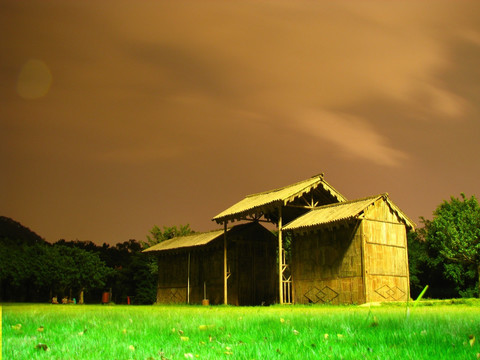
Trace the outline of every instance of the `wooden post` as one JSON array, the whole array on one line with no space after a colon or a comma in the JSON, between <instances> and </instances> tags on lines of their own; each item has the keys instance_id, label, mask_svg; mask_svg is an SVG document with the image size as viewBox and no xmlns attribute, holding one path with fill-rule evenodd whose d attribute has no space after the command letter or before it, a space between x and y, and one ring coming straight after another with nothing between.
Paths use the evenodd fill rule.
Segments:
<instances>
[{"instance_id":1,"label":"wooden post","mask_svg":"<svg viewBox=\"0 0 480 360\"><path fill-rule=\"evenodd\" d=\"M279 304L283 304L283 256L282 231L282 206L281 204L279 208L278 233L278 262L279 268L278 266L279 274Z\"/></svg>"},{"instance_id":2,"label":"wooden post","mask_svg":"<svg viewBox=\"0 0 480 360\"><path fill-rule=\"evenodd\" d=\"M404 235L405 247L405 253L406 269L406 273L407 293L407 298L406 300L408 304L408 302L410 298L410 278L409 269L408 250L407 231L406 223L405 225L401 224L403 225L402 235ZM479 269L480 271L480 266ZM480 277L480 272L479 275Z\"/></svg>"},{"instance_id":3,"label":"wooden post","mask_svg":"<svg viewBox=\"0 0 480 360\"><path fill-rule=\"evenodd\" d=\"M361 233L361 259L362 273L363 283L365 304L369 302L369 294L368 287L367 289L368 283L367 279L368 273L366 267L366 261L367 251L366 247L365 228L365 220L361 219L363 220L360 220L360 225L359 225Z\"/></svg>"},{"instance_id":4,"label":"wooden post","mask_svg":"<svg viewBox=\"0 0 480 360\"><path fill-rule=\"evenodd\" d=\"M228 281L227 272L227 220L225 220L224 225L224 267L223 271L224 281L224 304L227 305L228 303L228 295L227 288L228 284L227 279Z\"/></svg>"},{"instance_id":5,"label":"wooden post","mask_svg":"<svg viewBox=\"0 0 480 360\"><path fill-rule=\"evenodd\" d=\"M187 274L187 304L190 304L190 251L188 254L188 255Z\"/></svg>"}]
</instances>

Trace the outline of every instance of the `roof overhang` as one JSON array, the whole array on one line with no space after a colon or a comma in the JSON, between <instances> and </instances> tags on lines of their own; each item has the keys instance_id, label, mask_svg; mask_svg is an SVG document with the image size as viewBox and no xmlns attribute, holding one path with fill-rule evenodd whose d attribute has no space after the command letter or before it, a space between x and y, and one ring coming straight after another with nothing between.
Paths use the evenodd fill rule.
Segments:
<instances>
[{"instance_id":1,"label":"roof overhang","mask_svg":"<svg viewBox=\"0 0 480 360\"><path fill-rule=\"evenodd\" d=\"M264 215L268 216L269 213L277 212L279 207L285 206L291 203L305 195L316 190L328 197L334 202L343 202L348 200L334 188L323 179L323 173L294 184L280 188L246 196L245 198L217 215L212 219L218 223L222 223L230 221L243 220L250 216L259 216Z\"/></svg>"}]
</instances>

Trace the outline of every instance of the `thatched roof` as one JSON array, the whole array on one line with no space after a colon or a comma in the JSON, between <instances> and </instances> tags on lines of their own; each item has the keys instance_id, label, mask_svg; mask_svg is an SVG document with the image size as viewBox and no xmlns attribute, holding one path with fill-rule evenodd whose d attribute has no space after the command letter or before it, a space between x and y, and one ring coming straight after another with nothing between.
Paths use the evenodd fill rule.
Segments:
<instances>
[{"instance_id":1,"label":"thatched roof","mask_svg":"<svg viewBox=\"0 0 480 360\"><path fill-rule=\"evenodd\" d=\"M218 223L226 221L240 220L250 215L262 213L265 214L276 210L279 206L288 204L299 198L305 194L317 189L332 198L337 202L346 201L346 198L323 179L323 174L321 174L291 185L276 189L246 196L245 198L222 212L212 219Z\"/></svg>"},{"instance_id":2,"label":"thatched roof","mask_svg":"<svg viewBox=\"0 0 480 360\"><path fill-rule=\"evenodd\" d=\"M383 198L404 224L408 227L413 229L415 225L389 198L387 193L379 195L357 200L350 201L323 206L314 209L289 223L283 228L284 230L301 231L309 229L337 223L345 221L356 220L361 216L366 208L378 200Z\"/></svg>"}]
</instances>

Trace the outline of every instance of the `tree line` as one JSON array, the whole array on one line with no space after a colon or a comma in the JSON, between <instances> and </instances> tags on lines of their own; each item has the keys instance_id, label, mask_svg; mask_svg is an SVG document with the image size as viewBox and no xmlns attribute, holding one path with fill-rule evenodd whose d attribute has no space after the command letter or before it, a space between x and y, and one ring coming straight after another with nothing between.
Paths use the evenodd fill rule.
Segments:
<instances>
[{"instance_id":1,"label":"tree line","mask_svg":"<svg viewBox=\"0 0 480 360\"><path fill-rule=\"evenodd\" d=\"M188 225L177 227L164 227L163 232L157 225L152 229L145 243L132 239L112 246L105 243L101 246L89 241L72 241L60 240L52 244L45 241L34 232L15 221L6 217L0 217L0 301L25 302L48 302L54 297L60 300L65 297L74 302L99 303L104 292L109 292L111 296L110 301L117 303L127 303L128 299L135 304L152 304L156 299L156 288L158 272L156 258L142 253L143 249L168 238L192 232Z\"/></svg>"},{"instance_id":2,"label":"tree line","mask_svg":"<svg viewBox=\"0 0 480 360\"><path fill-rule=\"evenodd\" d=\"M167 239L190 234L194 231L187 225L160 228L156 225L152 228L144 241L131 240L111 246L105 243L100 246L92 242L60 240L52 244L46 242L38 235L9 218L0 217L0 301L46 302L51 300L53 296L75 298L90 303L100 303L103 291L111 293L111 301L118 303L127 303L128 298L133 304L151 304L155 302L158 271L157 262L154 256L143 254L142 250ZM472 297L480 295L480 204L474 196L468 198L462 193L460 198L451 197L449 201L444 201L434 210L432 221L421 217L421 226L408 234L408 250L411 295L414 299L425 286L429 285L428 298L441 298Z\"/></svg>"}]
</instances>

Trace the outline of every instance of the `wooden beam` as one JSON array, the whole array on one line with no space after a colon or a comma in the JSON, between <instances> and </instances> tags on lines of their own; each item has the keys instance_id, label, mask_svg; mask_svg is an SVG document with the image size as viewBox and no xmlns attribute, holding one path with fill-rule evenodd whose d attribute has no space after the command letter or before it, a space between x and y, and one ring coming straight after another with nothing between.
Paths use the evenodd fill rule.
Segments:
<instances>
[{"instance_id":1,"label":"wooden beam","mask_svg":"<svg viewBox=\"0 0 480 360\"><path fill-rule=\"evenodd\" d=\"M310 204L306 198L305 199L305 195L306 194L302 195L301 199L308 205L306 206L310 206Z\"/></svg>"},{"instance_id":2,"label":"wooden beam","mask_svg":"<svg viewBox=\"0 0 480 360\"><path fill-rule=\"evenodd\" d=\"M402 249L406 249L406 246L391 244L382 243L376 242L371 242L367 240L366 239L366 244L377 245L379 246L390 247Z\"/></svg>"},{"instance_id":3,"label":"wooden beam","mask_svg":"<svg viewBox=\"0 0 480 360\"><path fill-rule=\"evenodd\" d=\"M295 205L286 205L286 207L296 208L307 209L314 209L315 207L314 205L313 207L311 206Z\"/></svg>"},{"instance_id":4,"label":"wooden beam","mask_svg":"<svg viewBox=\"0 0 480 360\"><path fill-rule=\"evenodd\" d=\"M405 223L401 222L395 222L384 220L377 219L367 218L362 215L358 216L358 218L362 220L376 222L384 223L388 224L399 225L405 226Z\"/></svg>"},{"instance_id":5,"label":"wooden beam","mask_svg":"<svg viewBox=\"0 0 480 360\"><path fill-rule=\"evenodd\" d=\"M243 218L243 220L250 221L263 222L267 223L271 223L271 221L268 221L260 218L265 215L263 213L261 214L248 215Z\"/></svg>"},{"instance_id":6,"label":"wooden beam","mask_svg":"<svg viewBox=\"0 0 480 360\"><path fill-rule=\"evenodd\" d=\"M228 303L228 293L227 288L228 284L227 269L227 221L225 221L224 224L224 267L223 271L224 283L224 304L227 305Z\"/></svg>"}]
</instances>

